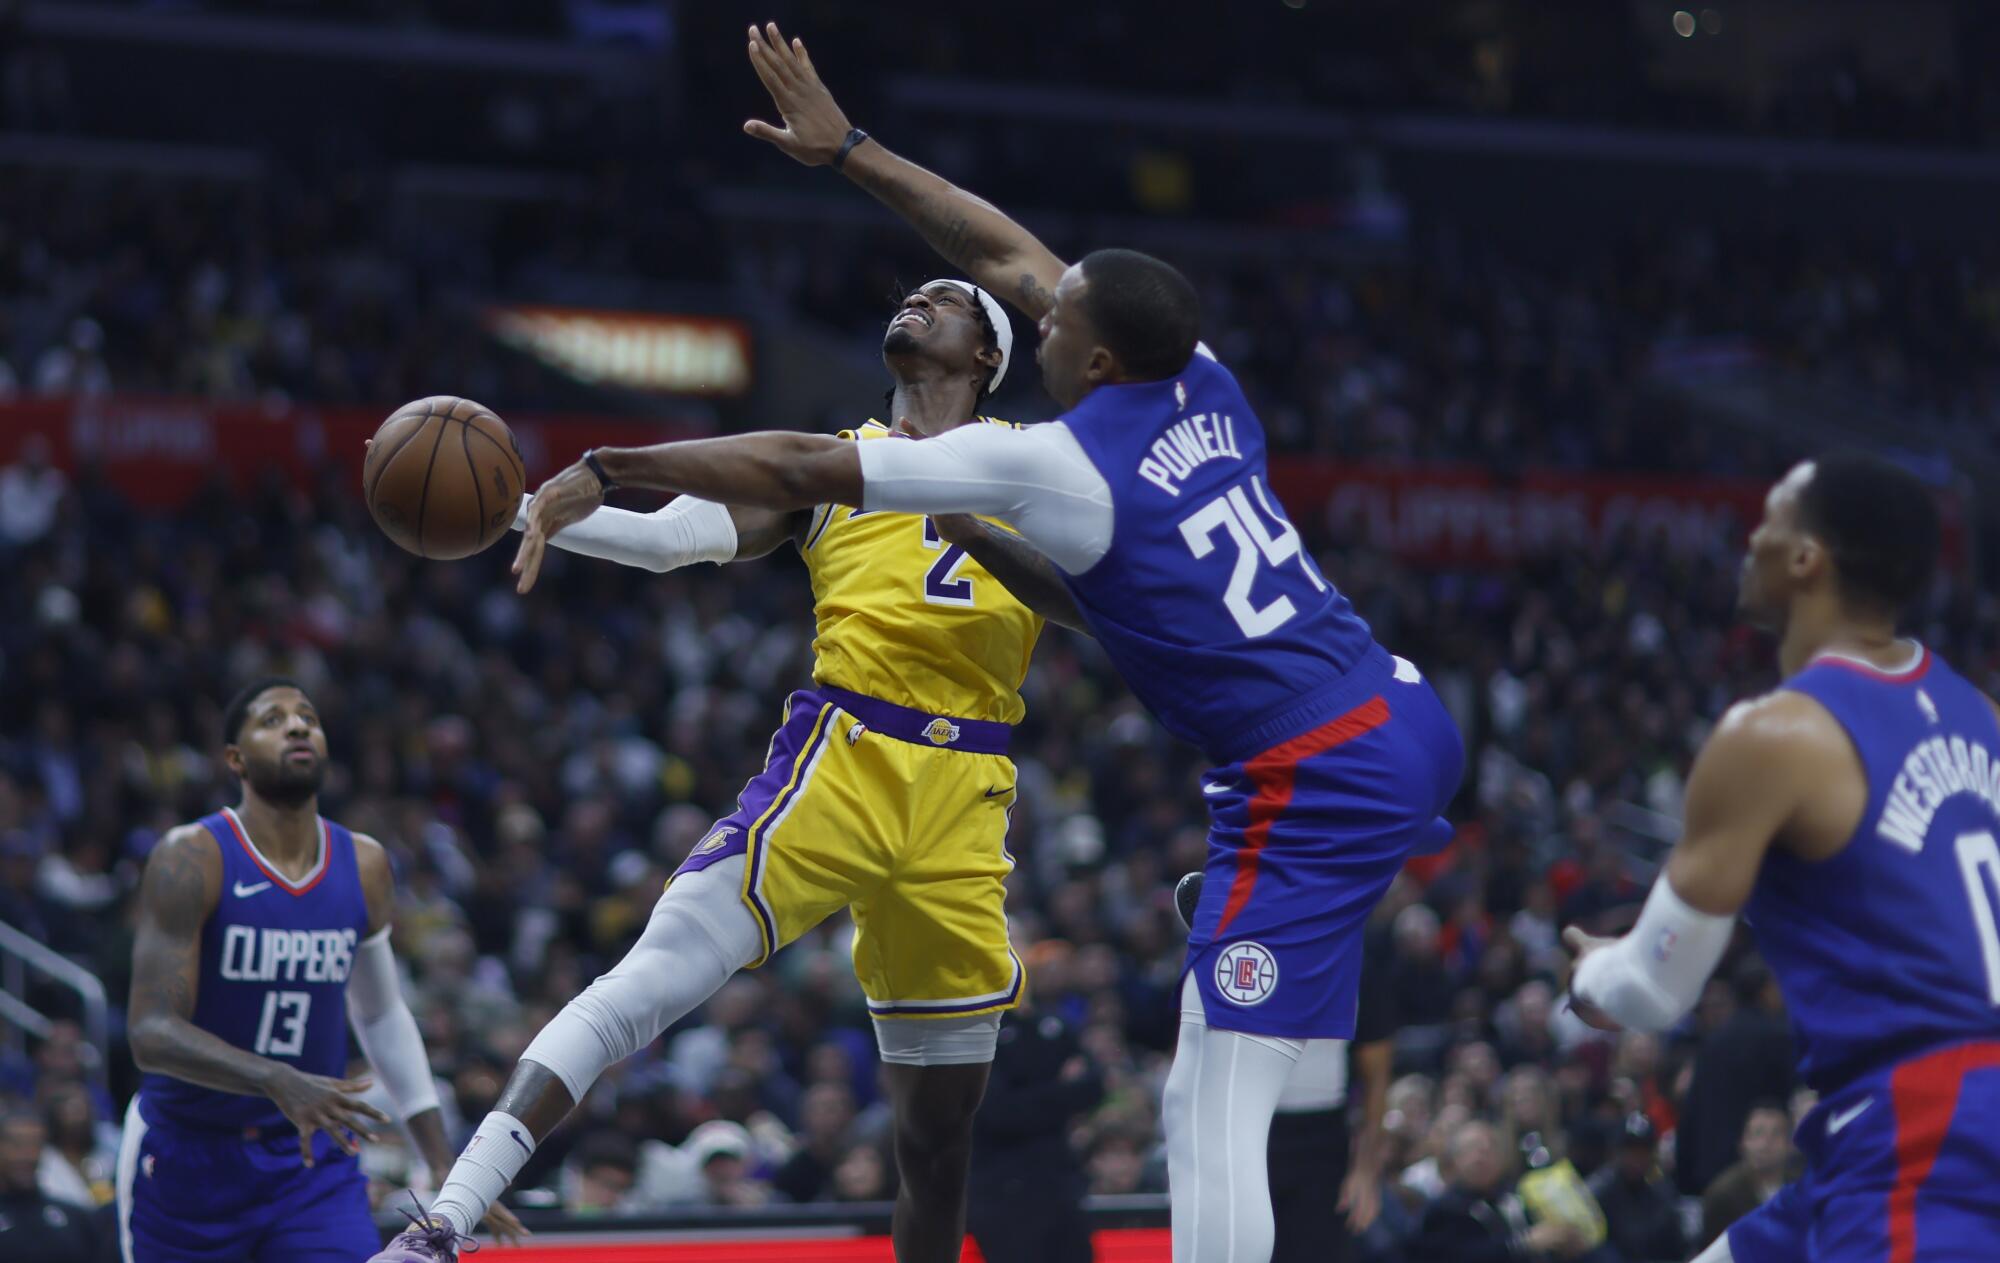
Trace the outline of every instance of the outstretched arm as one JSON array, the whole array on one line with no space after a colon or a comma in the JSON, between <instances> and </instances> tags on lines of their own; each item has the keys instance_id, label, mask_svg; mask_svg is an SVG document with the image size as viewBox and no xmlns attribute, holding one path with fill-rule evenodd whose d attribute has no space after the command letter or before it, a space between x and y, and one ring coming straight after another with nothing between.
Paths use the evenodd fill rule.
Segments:
<instances>
[{"instance_id":1,"label":"outstretched arm","mask_svg":"<svg viewBox=\"0 0 2000 1263\"><path fill-rule=\"evenodd\" d=\"M613 483L783 510L833 503L904 513L976 513L997 517L1020 530L1028 542L1069 573L1081 573L1103 556L1111 540L1112 514L1109 488L1065 427L1054 424L1018 430L970 425L928 440L855 443L827 436L769 432L627 449L596 448L595 457ZM521 593L534 585L549 538L598 510L605 490L594 472L580 461L539 488L514 568Z\"/></svg>"},{"instance_id":2,"label":"outstretched arm","mask_svg":"<svg viewBox=\"0 0 2000 1263\"><path fill-rule=\"evenodd\" d=\"M788 539L802 539L808 512L724 505L684 495L649 514L603 507L565 531L555 546L571 552L662 573L700 562L723 563L765 556ZM514 525L515 530L526 530L534 497L523 497Z\"/></svg>"},{"instance_id":3,"label":"outstretched arm","mask_svg":"<svg viewBox=\"0 0 2000 1263\"><path fill-rule=\"evenodd\" d=\"M1040 241L991 204L889 150L872 137L852 148L839 166L842 173L912 225L939 254L964 271L982 287L1037 320L1053 306L1055 286L1067 266ZM801 40L785 41L775 23L749 29L749 55L753 68L771 94L785 125L782 130L758 119L745 122L745 134L766 140L806 166L832 165L853 128L820 79Z\"/></svg>"}]
</instances>

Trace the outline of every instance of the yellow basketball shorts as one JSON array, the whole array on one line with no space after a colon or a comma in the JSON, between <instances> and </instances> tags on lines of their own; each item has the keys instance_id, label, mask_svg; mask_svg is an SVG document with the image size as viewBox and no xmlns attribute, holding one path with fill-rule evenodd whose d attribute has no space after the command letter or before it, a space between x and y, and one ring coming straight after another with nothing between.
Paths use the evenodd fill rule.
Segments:
<instances>
[{"instance_id":1,"label":"yellow basketball shorts","mask_svg":"<svg viewBox=\"0 0 2000 1263\"><path fill-rule=\"evenodd\" d=\"M934 716L825 686L793 693L762 772L745 786L735 811L717 822L675 874L698 871L735 855L747 856L742 897L760 925L765 948L753 967L839 909L850 908L855 922L854 966L873 1016L883 1018L959 1017L1013 1008L1020 998L1025 974L1008 941L1004 880L1013 865L1004 844L1015 793L1015 769L1005 754L1007 725Z\"/></svg>"}]
</instances>

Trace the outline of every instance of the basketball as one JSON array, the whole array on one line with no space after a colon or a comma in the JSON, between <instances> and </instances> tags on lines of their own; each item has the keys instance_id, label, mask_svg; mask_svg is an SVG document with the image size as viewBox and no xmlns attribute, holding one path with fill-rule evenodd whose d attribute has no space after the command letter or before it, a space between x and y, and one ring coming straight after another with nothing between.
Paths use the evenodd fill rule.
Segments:
<instances>
[{"instance_id":1,"label":"basketball","mask_svg":"<svg viewBox=\"0 0 2000 1263\"><path fill-rule=\"evenodd\" d=\"M460 559L484 550L506 534L517 513L525 486L525 463L514 435L499 417L477 402L452 396L435 396L408 403L392 414L377 431L363 466L363 493L374 520L395 544L428 560Z\"/></svg>"}]
</instances>

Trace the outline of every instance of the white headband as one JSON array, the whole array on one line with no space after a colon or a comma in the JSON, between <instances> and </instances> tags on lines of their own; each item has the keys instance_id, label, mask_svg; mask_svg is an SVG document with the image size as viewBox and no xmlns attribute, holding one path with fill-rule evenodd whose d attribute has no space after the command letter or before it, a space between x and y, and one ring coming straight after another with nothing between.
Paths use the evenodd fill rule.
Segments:
<instances>
[{"instance_id":1,"label":"white headband","mask_svg":"<svg viewBox=\"0 0 2000 1263\"><path fill-rule=\"evenodd\" d=\"M1001 356L1000 364L988 383L989 394L997 390L1009 367L1013 340L1013 332L1010 320L1004 308L992 295L971 282L954 278L938 278L924 284L921 288L926 290L937 283L949 284L968 292L979 302L992 324Z\"/></svg>"}]
</instances>

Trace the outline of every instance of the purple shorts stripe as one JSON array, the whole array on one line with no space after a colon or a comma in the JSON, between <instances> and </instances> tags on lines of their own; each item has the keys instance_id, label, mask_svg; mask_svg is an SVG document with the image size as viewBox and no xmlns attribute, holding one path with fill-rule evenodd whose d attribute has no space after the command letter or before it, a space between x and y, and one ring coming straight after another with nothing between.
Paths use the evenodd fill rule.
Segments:
<instances>
[{"instance_id":1,"label":"purple shorts stripe","mask_svg":"<svg viewBox=\"0 0 2000 1263\"><path fill-rule=\"evenodd\" d=\"M733 856L748 855L745 898L759 921L765 939L765 956L777 947L776 921L756 892L762 857L756 842L769 821L777 819L803 786L805 770L822 743L828 726L824 721L831 707L815 694L801 690L788 699L786 717L770 743L766 768L745 785L735 810L717 823L676 870L675 876L700 871Z\"/></svg>"},{"instance_id":2,"label":"purple shorts stripe","mask_svg":"<svg viewBox=\"0 0 2000 1263\"><path fill-rule=\"evenodd\" d=\"M902 1004L867 1001L871 1018L899 1017L916 1018L941 1018L974 1014L1012 1007L1020 997L1025 977L1025 971L1018 957L1010 950L1009 954L1014 964L1014 977L1008 991L1001 997L940 1004L926 1003Z\"/></svg>"}]
</instances>

